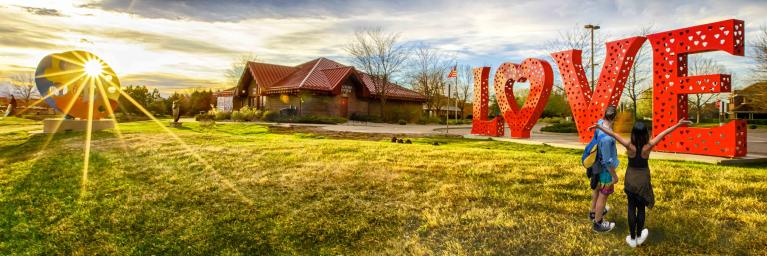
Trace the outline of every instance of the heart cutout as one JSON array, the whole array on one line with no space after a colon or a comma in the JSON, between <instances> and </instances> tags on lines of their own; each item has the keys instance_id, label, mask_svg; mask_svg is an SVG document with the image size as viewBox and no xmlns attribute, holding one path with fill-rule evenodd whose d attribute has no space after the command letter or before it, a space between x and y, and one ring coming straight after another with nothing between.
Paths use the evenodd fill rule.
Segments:
<instances>
[{"instance_id":1,"label":"heart cutout","mask_svg":"<svg viewBox=\"0 0 767 256\"><path fill-rule=\"evenodd\" d=\"M542 113L551 92L553 83L553 73L550 64L544 60L529 58L523 61L522 64L504 63L497 69L494 81L494 88L497 100L500 110L511 130L511 137L516 138L530 138L530 132ZM527 80L530 84L530 90L527 98L521 108L517 103L514 96L514 84L517 82L526 82Z\"/></svg>"}]
</instances>

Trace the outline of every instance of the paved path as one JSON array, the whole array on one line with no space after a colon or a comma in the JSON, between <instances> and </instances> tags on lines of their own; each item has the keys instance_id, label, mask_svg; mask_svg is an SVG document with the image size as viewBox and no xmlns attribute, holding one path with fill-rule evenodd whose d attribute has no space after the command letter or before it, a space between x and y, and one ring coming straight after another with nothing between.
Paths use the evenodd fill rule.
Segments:
<instances>
[{"instance_id":1,"label":"paved path","mask_svg":"<svg viewBox=\"0 0 767 256\"><path fill-rule=\"evenodd\" d=\"M750 129L748 132L748 145L749 153L746 157L738 159L734 159L719 157L659 152L653 152L653 158L660 159L695 161L713 163L728 164L752 162L767 162L767 130L763 129ZM370 133L392 133L415 134L445 134L446 129L444 125L422 125L410 124L406 125L371 123L363 124L364 123L352 124L347 124L338 125L321 125L321 128L332 131ZM540 129L547 124L536 124L531 133L531 138L527 139L513 139L507 136L510 132L507 127L505 137L492 137L493 140L504 141L526 144L531 144L548 145L558 147L578 149L582 149L585 145L578 141L577 134L557 133L541 132ZM458 125L456 126L451 126L448 133L452 135L460 135L466 138L481 139L487 139L487 136L470 135L471 125ZM623 147L619 147L619 153L625 154Z\"/></svg>"}]
</instances>

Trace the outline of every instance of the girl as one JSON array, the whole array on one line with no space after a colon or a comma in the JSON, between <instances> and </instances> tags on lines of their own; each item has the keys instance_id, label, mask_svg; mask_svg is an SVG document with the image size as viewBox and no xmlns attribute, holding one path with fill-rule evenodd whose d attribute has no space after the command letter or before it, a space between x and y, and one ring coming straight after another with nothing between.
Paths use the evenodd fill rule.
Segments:
<instances>
[{"instance_id":1,"label":"girl","mask_svg":"<svg viewBox=\"0 0 767 256\"><path fill-rule=\"evenodd\" d=\"M649 234L648 230L644 229L645 213L645 207L653 208L654 204L654 194L652 188L648 161L650 153L655 145L661 141L664 137L682 125L692 123L682 118L677 124L665 130L649 141L650 133L646 124L640 121L636 122L632 129L630 142L626 140L609 129L597 124L589 128L590 130L596 128L615 139L626 148L626 152L628 159L628 166L624 180L624 190L627 196L628 206L628 218L630 235L626 237L626 241L632 248L642 244L647 238Z\"/></svg>"}]
</instances>

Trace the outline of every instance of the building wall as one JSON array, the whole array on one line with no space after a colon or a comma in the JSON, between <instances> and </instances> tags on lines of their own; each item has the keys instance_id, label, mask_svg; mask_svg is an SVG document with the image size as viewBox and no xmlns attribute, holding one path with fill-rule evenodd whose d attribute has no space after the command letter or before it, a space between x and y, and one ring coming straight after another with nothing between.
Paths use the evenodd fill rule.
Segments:
<instances>
[{"instance_id":1,"label":"building wall","mask_svg":"<svg viewBox=\"0 0 767 256\"><path fill-rule=\"evenodd\" d=\"M397 121L401 119L410 122L414 122L418 121L423 113L423 104L418 102L411 102L388 99L385 106L386 113L386 117L391 121ZM370 116L379 116L381 107L380 100L378 99L371 99L369 106Z\"/></svg>"}]
</instances>

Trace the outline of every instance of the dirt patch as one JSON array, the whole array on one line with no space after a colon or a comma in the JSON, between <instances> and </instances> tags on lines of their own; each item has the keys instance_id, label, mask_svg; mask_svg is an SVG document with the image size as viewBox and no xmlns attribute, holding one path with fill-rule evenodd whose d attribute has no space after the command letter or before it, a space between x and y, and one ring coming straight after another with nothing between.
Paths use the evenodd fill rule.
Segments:
<instances>
[{"instance_id":1,"label":"dirt patch","mask_svg":"<svg viewBox=\"0 0 767 256\"><path fill-rule=\"evenodd\" d=\"M375 141L388 140L394 137L405 139L410 138L439 137L446 137L444 136L460 138L462 136L456 135L421 134L413 134L391 133L368 133L352 132L330 131L317 126L295 126L291 127L277 126L269 126L269 132L277 134L293 134L297 133L312 134L334 139L343 139L360 140Z\"/></svg>"}]
</instances>

